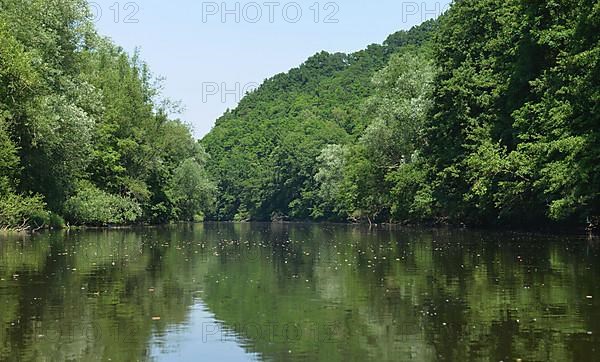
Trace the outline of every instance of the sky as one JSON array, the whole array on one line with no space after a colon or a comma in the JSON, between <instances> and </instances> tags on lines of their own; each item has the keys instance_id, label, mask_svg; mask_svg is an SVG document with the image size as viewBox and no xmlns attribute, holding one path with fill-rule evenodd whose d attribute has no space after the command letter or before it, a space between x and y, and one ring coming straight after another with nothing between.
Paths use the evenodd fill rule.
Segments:
<instances>
[{"instance_id":1,"label":"sky","mask_svg":"<svg viewBox=\"0 0 600 362\"><path fill-rule=\"evenodd\" d=\"M450 1L349 0L325 1L307 0L286 1L264 0L251 1L137 0L91 0L90 5L99 34L108 36L130 53L139 48L143 60L147 63L154 74L165 78L163 94L167 98L181 102L186 109L176 117L191 125L196 137L200 138L210 131L216 119L229 108L234 108L245 92L255 88L266 79L300 65L310 56L321 51L350 53L365 48L370 44L381 43L391 34L399 30L406 30L445 11Z\"/></svg>"}]
</instances>

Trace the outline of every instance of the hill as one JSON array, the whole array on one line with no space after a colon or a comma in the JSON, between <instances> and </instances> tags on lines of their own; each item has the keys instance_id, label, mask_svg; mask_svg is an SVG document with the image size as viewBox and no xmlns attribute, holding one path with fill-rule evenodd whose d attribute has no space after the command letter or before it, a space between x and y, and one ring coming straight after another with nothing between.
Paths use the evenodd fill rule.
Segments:
<instances>
[{"instance_id":1,"label":"hill","mask_svg":"<svg viewBox=\"0 0 600 362\"><path fill-rule=\"evenodd\" d=\"M268 220L280 218L307 219L312 217L317 206L321 202L317 196L318 185L314 178L318 165L317 159L324 147L329 144L345 144L354 141L369 123L364 104L374 93L376 88L372 80L375 73L385 67L392 56L405 48L418 47L429 41L436 26L436 21L429 21L408 31L401 31L392 35L381 45L371 45L364 50L351 54L321 52L311 57L301 65L284 74L279 74L267 80L257 89L243 98L237 108L227 112L217 120L213 129L201 142L210 154L209 169L218 180L218 195L217 208L213 217L220 220Z\"/></svg>"}]
</instances>

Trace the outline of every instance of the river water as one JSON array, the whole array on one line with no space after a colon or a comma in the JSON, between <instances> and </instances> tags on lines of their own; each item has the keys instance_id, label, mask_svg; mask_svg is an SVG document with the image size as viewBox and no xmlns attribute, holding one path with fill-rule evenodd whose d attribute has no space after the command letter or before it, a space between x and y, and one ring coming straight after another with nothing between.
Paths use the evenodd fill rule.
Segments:
<instances>
[{"instance_id":1,"label":"river water","mask_svg":"<svg viewBox=\"0 0 600 362\"><path fill-rule=\"evenodd\" d=\"M165 361L471 361L600 361L600 242L580 237L556 237L510 233L415 229L370 229L362 226L298 224L220 224L216 223L127 230L51 232L32 236L0 236L0 360Z\"/></svg>"}]
</instances>

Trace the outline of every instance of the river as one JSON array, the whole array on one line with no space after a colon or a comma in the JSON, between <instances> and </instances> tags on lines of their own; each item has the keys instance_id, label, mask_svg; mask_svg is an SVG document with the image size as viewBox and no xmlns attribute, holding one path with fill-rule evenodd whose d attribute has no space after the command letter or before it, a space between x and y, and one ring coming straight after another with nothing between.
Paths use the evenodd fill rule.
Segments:
<instances>
[{"instance_id":1,"label":"river","mask_svg":"<svg viewBox=\"0 0 600 362\"><path fill-rule=\"evenodd\" d=\"M470 361L590 361L598 358L600 345L600 243L582 237L559 237L512 233L419 229L374 229L351 225L211 223L126 230L60 231L27 236L0 236L0 360L171 361Z\"/></svg>"}]
</instances>

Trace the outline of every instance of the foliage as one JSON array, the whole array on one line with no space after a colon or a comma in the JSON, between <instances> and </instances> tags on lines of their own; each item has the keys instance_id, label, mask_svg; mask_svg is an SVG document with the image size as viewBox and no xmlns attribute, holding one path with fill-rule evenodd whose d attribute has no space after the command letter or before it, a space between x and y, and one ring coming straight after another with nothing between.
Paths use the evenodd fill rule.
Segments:
<instances>
[{"instance_id":1,"label":"foliage","mask_svg":"<svg viewBox=\"0 0 600 362\"><path fill-rule=\"evenodd\" d=\"M19 161L16 148L10 139L6 131L3 118L0 118L0 169L2 170L2 174L0 174L0 196L5 195L13 190L17 180L17 176Z\"/></svg>"},{"instance_id":2,"label":"foliage","mask_svg":"<svg viewBox=\"0 0 600 362\"><path fill-rule=\"evenodd\" d=\"M58 215L65 212L65 203L70 199L70 207L83 197L77 185L87 184L83 195L92 197L98 205L128 204L129 215L118 215L108 211L95 215L96 210L78 210L77 222L107 223L132 221L165 222L175 217L174 206L166 195L169 182L175 169L185 160L195 155L197 145L188 126L168 116L177 110L173 103L161 98L159 82L140 59L138 52L130 56L110 41L97 35L90 19L88 5L84 0L34 0L30 1L0 0L0 196L8 199L31 194L47 205L48 215ZM140 205L143 216L138 215L129 202ZM36 221L47 219L38 214ZM23 216L18 213L13 217L19 219Z\"/></svg>"},{"instance_id":3,"label":"foliage","mask_svg":"<svg viewBox=\"0 0 600 362\"><path fill-rule=\"evenodd\" d=\"M368 124L363 104L374 92L376 87L371 81L374 73L385 66L392 54L408 45L420 45L431 37L436 22L430 21L417 28L393 34L384 45L371 45L365 50L352 54L322 52L313 56L299 67L267 80L255 91L247 95L234 110L228 112L218 119L214 128L202 141L211 157L208 166L209 171L218 181L218 197L216 211L212 218L223 220L239 219L254 220L269 220L274 217L300 220L311 219L338 218L346 212L347 207L331 204L315 177L319 173L317 159L327 145L352 143Z\"/></svg>"},{"instance_id":4,"label":"foliage","mask_svg":"<svg viewBox=\"0 0 600 362\"><path fill-rule=\"evenodd\" d=\"M428 140L425 152L439 174L438 188L435 193L442 207L440 212L454 219L462 219L477 223L539 223L548 220L583 220L598 213L600 183L598 131L598 67L598 28L598 2L585 0L530 3L520 1L466 0L455 4L443 19L434 47L440 72L437 76L433 110L428 127Z\"/></svg>"},{"instance_id":5,"label":"foliage","mask_svg":"<svg viewBox=\"0 0 600 362\"><path fill-rule=\"evenodd\" d=\"M454 223L532 225L548 223L582 223L600 215L599 79L600 75L600 7L595 0L562 0L546 2L483 0L457 0L441 18L392 35L383 43L352 54L320 52L287 73L273 76L216 121L214 129L200 141L207 155L192 136L189 126L170 116L179 110L176 104L162 98L160 80L153 75L137 51L130 55L95 32L85 0L0 0L0 197L7 206L2 221L4 227L30 222L33 228L48 222L48 216L66 213L70 221L95 224L141 222L163 223L172 220L216 219L221 220L367 220L374 222L450 221ZM86 202L111 209L102 211L90 209ZM23 208L14 206L21 199Z\"/></svg>"},{"instance_id":6,"label":"foliage","mask_svg":"<svg viewBox=\"0 0 600 362\"><path fill-rule=\"evenodd\" d=\"M338 215L341 211L353 219L364 217L370 221L377 220L387 221L429 218L431 214L424 205L414 206L417 192L421 192L420 199L422 204L423 198L421 188L425 185L428 174L426 166L418 152L422 143L422 128L431 105L431 91L434 73L434 68L425 48L420 50L410 47L406 47L391 57L389 64L373 76L374 93L364 104L365 116L373 120L359 136L357 142L350 146L330 146L322 151L320 168L315 177L319 185L319 193L328 205L345 205L328 207Z\"/></svg>"},{"instance_id":7,"label":"foliage","mask_svg":"<svg viewBox=\"0 0 600 362\"><path fill-rule=\"evenodd\" d=\"M109 225L119 225L132 223L137 221L142 214L141 208L137 202L130 198L110 194L101 190L90 184L82 184L79 188L78 192L65 203L65 216L69 222L79 225L92 225L96 226Z\"/></svg>"},{"instance_id":8,"label":"foliage","mask_svg":"<svg viewBox=\"0 0 600 362\"><path fill-rule=\"evenodd\" d=\"M177 215L180 220L191 221L195 221L198 215L201 215L212 207L215 190L215 186L209 179L204 167L194 157L183 161L181 165L174 171L167 193L171 201L175 205Z\"/></svg>"},{"instance_id":9,"label":"foliage","mask_svg":"<svg viewBox=\"0 0 600 362\"><path fill-rule=\"evenodd\" d=\"M347 147L339 145L327 145L321 152L317 159L318 165L318 169L314 178L318 186L317 194L321 202L313 211L311 216L315 218L321 218L329 215L342 218L348 215L350 208L348 201L344 196L348 196L346 189L344 174L347 164L349 150Z\"/></svg>"},{"instance_id":10,"label":"foliage","mask_svg":"<svg viewBox=\"0 0 600 362\"><path fill-rule=\"evenodd\" d=\"M464 0L455 2L441 18L390 36L382 46L375 45L351 55L319 53L288 73L275 76L221 118L203 142L212 156L209 168L220 184L216 219L245 218L267 220L272 214L294 219L367 219L374 222L441 221L473 224L534 226L547 223L582 223L600 214L600 146L599 139L600 7L594 0L564 0L549 2L482 0Z\"/></svg>"},{"instance_id":11,"label":"foliage","mask_svg":"<svg viewBox=\"0 0 600 362\"><path fill-rule=\"evenodd\" d=\"M40 215L44 220L47 216L47 212L44 210L45 205L41 196L24 196L13 194L11 194L0 196L0 229L12 229L21 231L26 230L30 227L32 218L40 219Z\"/></svg>"}]
</instances>

